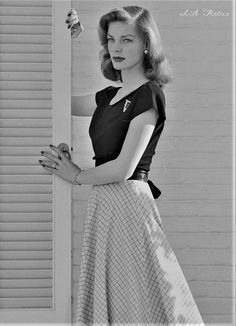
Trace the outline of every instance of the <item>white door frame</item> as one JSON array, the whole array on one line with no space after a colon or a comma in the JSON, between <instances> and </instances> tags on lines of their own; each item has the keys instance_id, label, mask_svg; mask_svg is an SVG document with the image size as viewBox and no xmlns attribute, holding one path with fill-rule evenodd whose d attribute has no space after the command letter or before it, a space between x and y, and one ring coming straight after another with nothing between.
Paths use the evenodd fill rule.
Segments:
<instances>
[{"instance_id":1,"label":"white door frame","mask_svg":"<svg viewBox=\"0 0 236 326\"><path fill-rule=\"evenodd\" d=\"M68 144L71 149L71 35L65 23L67 13L71 7L71 0L53 0L53 51L54 55L53 62L53 144L57 145L62 142ZM56 321L61 322L71 322L71 259L72 255L71 240L71 215L72 185L58 177L54 177L54 230L55 234L54 267L54 290ZM60 237L57 231L59 231Z\"/></svg>"}]
</instances>

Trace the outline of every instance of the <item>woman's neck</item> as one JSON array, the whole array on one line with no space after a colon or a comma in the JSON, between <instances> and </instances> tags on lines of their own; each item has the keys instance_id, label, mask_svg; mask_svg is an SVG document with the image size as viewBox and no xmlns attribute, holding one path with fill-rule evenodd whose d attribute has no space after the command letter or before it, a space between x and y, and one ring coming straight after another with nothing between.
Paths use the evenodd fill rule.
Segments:
<instances>
[{"instance_id":1,"label":"woman's neck","mask_svg":"<svg viewBox=\"0 0 236 326\"><path fill-rule=\"evenodd\" d=\"M144 73L139 71L130 73L130 72L124 70L124 71L121 72L123 88L126 89L135 88L135 86L139 86L150 80L144 75Z\"/></svg>"}]
</instances>

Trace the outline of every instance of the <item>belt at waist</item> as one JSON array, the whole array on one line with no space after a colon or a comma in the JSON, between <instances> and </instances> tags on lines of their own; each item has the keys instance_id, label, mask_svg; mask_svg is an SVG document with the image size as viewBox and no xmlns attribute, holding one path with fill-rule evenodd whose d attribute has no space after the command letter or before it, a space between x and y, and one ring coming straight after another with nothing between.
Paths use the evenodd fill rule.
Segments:
<instances>
[{"instance_id":1,"label":"belt at waist","mask_svg":"<svg viewBox=\"0 0 236 326\"><path fill-rule=\"evenodd\" d=\"M151 180L148 180L148 172L144 170L136 170L130 178L127 179L130 180L138 180L143 181L148 183L152 193L153 197L156 199L161 195L161 191L155 186Z\"/></svg>"},{"instance_id":2,"label":"belt at waist","mask_svg":"<svg viewBox=\"0 0 236 326\"><path fill-rule=\"evenodd\" d=\"M148 172L144 170L135 170L133 174L128 180L139 180L141 181L148 182Z\"/></svg>"}]
</instances>

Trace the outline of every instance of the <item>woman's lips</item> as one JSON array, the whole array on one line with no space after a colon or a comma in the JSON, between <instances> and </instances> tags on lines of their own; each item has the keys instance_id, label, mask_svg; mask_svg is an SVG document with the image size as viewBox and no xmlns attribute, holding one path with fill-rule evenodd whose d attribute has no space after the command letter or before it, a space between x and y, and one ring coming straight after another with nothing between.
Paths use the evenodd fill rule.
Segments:
<instances>
[{"instance_id":1,"label":"woman's lips","mask_svg":"<svg viewBox=\"0 0 236 326\"><path fill-rule=\"evenodd\" d=\"M119 57L113 57L113 60L116 62L120 62L124 60L125 60L125 58Z\"/></svg>"}]
</instances>

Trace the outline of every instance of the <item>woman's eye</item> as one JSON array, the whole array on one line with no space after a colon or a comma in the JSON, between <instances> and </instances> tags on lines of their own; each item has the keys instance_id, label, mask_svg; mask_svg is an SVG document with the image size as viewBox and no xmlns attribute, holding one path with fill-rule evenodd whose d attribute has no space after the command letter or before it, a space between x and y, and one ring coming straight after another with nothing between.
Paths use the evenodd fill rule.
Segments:
<instances>
[{"instance_id":1,"label":"woman's eye","mask_svg":"<svg viewBox=\"0 0 236 326\"><path fill-rule=\"evenodd\" d=\"M123 39L124 42L129 43L127 42L132 42L132 40L130 39ZM113 41L113 38L107 38L107 42L112 41Z\"/></svg>"}]
</instances>

